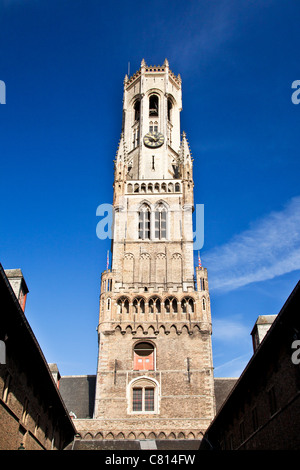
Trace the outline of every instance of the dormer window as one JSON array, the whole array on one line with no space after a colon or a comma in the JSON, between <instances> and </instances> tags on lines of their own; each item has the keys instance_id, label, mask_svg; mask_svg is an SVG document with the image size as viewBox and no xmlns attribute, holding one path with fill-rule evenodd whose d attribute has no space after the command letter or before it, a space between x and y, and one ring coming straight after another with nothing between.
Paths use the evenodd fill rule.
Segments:
<instances>
[{"instance_id":1,"label":"dormer window","mask_svg":"<svg viewBox=\"0 0 300 470\"><path fill-rule=\"evenodd\" d=\"M158 117L158 109L159 99L157 95L151 95L149 99L149 116Z\"/></svg>"}]
</instances>

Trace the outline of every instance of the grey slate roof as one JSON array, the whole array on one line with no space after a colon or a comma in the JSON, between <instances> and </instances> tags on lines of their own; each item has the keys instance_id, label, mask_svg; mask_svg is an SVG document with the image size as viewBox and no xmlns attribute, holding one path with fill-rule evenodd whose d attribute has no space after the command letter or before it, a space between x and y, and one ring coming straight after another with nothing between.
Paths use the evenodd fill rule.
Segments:
<instances>
[{"instance_id":1,"label":"grey slate roof","mask_svg":"<svg viewBox=\"0 0 300 470\"><path fill-rule=\"evenodd\" d=\"M73 412L76 416L79 419L93 418L95 395L96 375L81 375L79 376L62 376L59 385L59 391L69 412Z\"/></svg>"},{"instance_id":2,"label":"grey slate roof","mask_svg":"<svg viewBox=\"0 0 300 470\"><path fill-rule=\"evenodd\" d=\"M218 412L221 406L229 394L231 390L235 384L237 382L238 378L214 378L215 395L216 405L216 413Z\"/></svg>"},{"instance_id":3,"label":"grey slate roof","mask_svg":"<svg viewBox=\"0 0 300 470\"><path fill-rule=\"evenodd\" d=\"M62 397L69 412L73 412L79 420L93 417L95 395L96 375L81 375L79 376L62 376L60 380L59 389ZM215 378L214 380L216 403L216 411L218 411L238 379L236 378Z\"/></svg>"}]
</instances>

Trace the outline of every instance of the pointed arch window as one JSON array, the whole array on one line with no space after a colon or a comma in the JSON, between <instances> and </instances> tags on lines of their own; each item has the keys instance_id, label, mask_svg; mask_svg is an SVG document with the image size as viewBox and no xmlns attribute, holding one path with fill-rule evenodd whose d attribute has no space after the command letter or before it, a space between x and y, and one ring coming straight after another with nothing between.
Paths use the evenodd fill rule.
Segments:
<instances>
[{"instance_id":1,"label":"pointed arch window","mask_svg":"<svg viewBox=\"0 0 300 470\"><path fill-rule=\"evenodd\" d=\"M194 313L194 300L191 298L185 297L187 298L182 299L181 304L182 313Z\"/></svg>"},{"instance_id":2,"label":"pointed arch window","mask_svg":"<svg viewBox=\"0 0 300 470\"><path fill-rule=\"evenodd\" d=\"M159 98L157 95L156 95L154 94L149 97L149 116L156 117L158 117Z\"/></svg>"},{"instance_id":3,"label":"pointed arch window","mask_svg":"<svg viewBox=\"0 0 300 470\"><path fill-rule=\"evenodd\" d=\"M172 109L172 102L170 98L168 100L168 121L170 121L171 123L172 111L171 113Z\"/></svg>"},{"instance_id":4,"label":"pointed arch window","mask_svg":"<svg viewBox=\"0 0 300 470\"><path fill-rule=\"evenodd\" d=\"M134 104L134 119L137 123L140 119L140 100L137 100Z\"/></svg>"},{"instance_id":5,"label":"pointed arch window","mask_svg":"<svg viewBox=\"0 0 300 470\"><path fill-rule=\"evenodd\" d=\"M177 299L172 297L168 297L165 301L164 304L165 308L165 312L168 313L176 314L178 311L178 306Z\"/></svg>"},{"instance_id":6,"label":"pointed arch window","mask_svg":"<svg viewBox=\"0 0 300 470\"><path fill-rule=\"evenodd\" d=\"M126 297L122 297L118 299L117 304L117 312L120 314L124 313L128 314L129 312L129 301Z\"/></svg>"},{"instance_id":7,"label":"pointed arch window","mask_svg":"<svg viewBox=\"0 0 300 470\"><path fill-rule=\"evenodd\" d=\"M148 205L144 204L140 209L138 215L139 220L138 229L138 238L141 239L150 239L150 214L151 216L150 208Z\"/></svg>"},{"instance_id":8,"label":"pointed arch window","mask_svg":"<svg viewBox=\"0 0 300 470\"><path fill-rule=\"evenodd\" d=\"M145 302L143 298L139 297L138 297L133 300L133 312L137 314L144 314L145 312Z\"/></svg>"},{"instance_id":9,"label":"pointed arch window","mask_svg":"<svg viewBox=\"0 0 300 470\"><path fill-rule=\"evenodd\" d=\"M167 237L167 211L166 207L162 204L159 204L156 209L155 212L155 238L158 239L166 239Z\"/></svg>"},{"instance_id":10,"label":"pointed arch window","mask_svg":"<svg viewBox=\"0 0 300 470\"><path fill-rule=\"evenodd\" d=\"M155 297L151 298L150 298L148 305L149 305L149 313L161 313L161 302L159 298Z\"/></svg>"}]
</instances>

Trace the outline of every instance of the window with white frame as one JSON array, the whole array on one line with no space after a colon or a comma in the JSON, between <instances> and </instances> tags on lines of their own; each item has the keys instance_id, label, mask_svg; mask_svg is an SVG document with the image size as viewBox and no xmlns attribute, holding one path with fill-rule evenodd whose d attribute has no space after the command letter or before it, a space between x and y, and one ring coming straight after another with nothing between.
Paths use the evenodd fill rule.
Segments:
<instances>
[{"instance_id":1,"label":"window with white frame","mask_svg":"<svg viewBox=\"0 0 300 470\"><path fill-rule=\"evenodd\" d=\"M156 207L155 212L155 238L158 239L163 239L167 238L167 211L166 207L162 204L160 204Z\"/></svg>"},{"instance_id":2,"label":"window with white frame","mask_svg":"<svg viewBox=\"0 0 300 470\"><path fill-rule=\"evenodd\" d=\"M131 385L129 397L130 397L130 404L129 409L130 413L158 413L158 388L157 383L150 379L144 377L134 381Z\"/></svg>"},{"instance_id":3,"label":"window with white frame","mask_svg":"<svg viewBox=\"0 0 300 470\"><path fill-rule=\"evenodd\" d=\"M138 232L138 238L141 239L150 239L150 214L151 216L150 208L147 204L143 204L139 211L138 215L139 219Z\"/></svg>"}]
</instances>

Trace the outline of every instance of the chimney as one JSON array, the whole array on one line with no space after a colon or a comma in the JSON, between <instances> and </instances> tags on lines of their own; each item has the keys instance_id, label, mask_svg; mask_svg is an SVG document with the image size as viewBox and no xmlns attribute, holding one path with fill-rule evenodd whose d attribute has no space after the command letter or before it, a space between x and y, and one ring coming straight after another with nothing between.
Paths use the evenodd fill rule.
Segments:
<instances>
[{"instance_id":1,"label":"chimney","mask_svg":"<svg viewBox=\"0 0 300 470\"><path fill-rule=\"evenodd\" d=\"M25 311L25 307L27 294L29 291L28 289L22 273L21 269L8 269L10 270L5 270L5 273L8 280L18 300L23 311Z\"/></svg>"},{"instance_id":2,"label":"chimney","mask_svg":"<svg viewBox=\"0 0 300 470\"><path fill-rule=\"evenodd\" d=\"M252 330L251 335L252 335L253 349L254 353L255 353L258 347L267 333L271 326L277 315L263 315L258 317L256 322Z\"/></svg>"},{"instance_id":3,"label":"chimney","mask_svg":"<svg viewBox=\"0 0 300 470\"><path fill-rule=\"evenodd\" d=\"M57 364L53 363L49 363L48 365L51 373L55 382L57 386L57 388L59 388L59 384L60 380L61 377L58 369Z\"/></svg>"}]
</instances>

